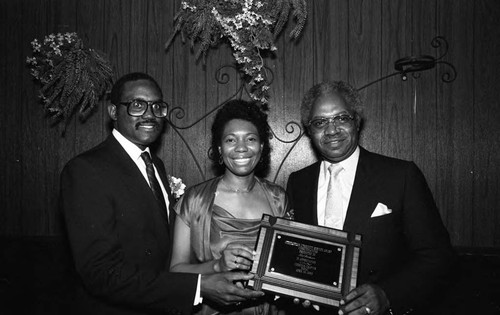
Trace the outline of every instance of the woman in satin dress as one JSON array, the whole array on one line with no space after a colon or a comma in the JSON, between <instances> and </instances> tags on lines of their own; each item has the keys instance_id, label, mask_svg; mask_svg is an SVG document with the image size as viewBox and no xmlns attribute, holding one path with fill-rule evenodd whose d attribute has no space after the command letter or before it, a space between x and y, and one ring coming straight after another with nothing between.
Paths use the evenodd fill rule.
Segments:
<instances>
[{"instance_id":1,"label":"woman in satin dress","mask_svg":"<svg viewBox=\"0 0 500 315\"><path fill-rule=\"evenodd\" d=\"M212 126L212 138L211 157L220 171L220 176L188 188L175 207L178 216L175 223L173 252L170 270L176 272L183 272L203 274L225 271L249 271L252 265L255 245L261 219L263 214L281 217L289 210L288 200L283 188L260 177L268 170L270 162L270 131L267 121L267 116L256 103L242 100L232 100L218 110ZM248 301L228 307L223 307L204 300L202 305L196 309L196 314L283 314L276 305L274 296L266 295L263 299Z\"/></svg>"}]
</instances>

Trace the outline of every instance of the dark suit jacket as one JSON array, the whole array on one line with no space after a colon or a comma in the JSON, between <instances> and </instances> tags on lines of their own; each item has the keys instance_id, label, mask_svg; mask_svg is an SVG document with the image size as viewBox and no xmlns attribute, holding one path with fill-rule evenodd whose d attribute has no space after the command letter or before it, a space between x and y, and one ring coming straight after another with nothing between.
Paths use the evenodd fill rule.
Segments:
<instances>
[{"instance_id":1,"label":"dark suit jacket","mask_svg":"<svg viewBox=\"0 0 500 315\"><path fill-rule=\"evenodd\" d=\"M395 314L405 313L429 303L439 292L448 281L449 272L454 260L454 254L450 244L448 233L443 225L436 205L423 175L414 163L378 155L361 148L355 179L343 229L347 231L354 232L362 235L362 245L359 264L358 285L365 283L377 283L385 292ZM287 185L287 189L296 220L301 222L317 225L317 191L320 161L290 175ZM391 214L370 218L378 203L382 203L392 210Z\"/></svg>"},{"instance_id":2,"label":"dark suit jacket","mask_svg":"<svg viewBox=\"0 0 500 315\"><path fill-rule=\"evenodd\" d=\"M187 314L191 312L195 295L197 280L197 274L168 273L171 246L170 241L171 237L165 211L161 210L148 184L134 162L114 137L110 135L103 143L71 160L62 171L60 201L66 223L67 231L77 271L82 279L85 289L80 291L75 306L76 313L87 314L147 314L157 312L164 314ZM167 191L169 191L164 165L157 157L153 156L153 161L158 170ZM174 216L174 211L170 208L170 215ZM175 200L170 199L171 206Z\"/></svg>"}]
</instances>

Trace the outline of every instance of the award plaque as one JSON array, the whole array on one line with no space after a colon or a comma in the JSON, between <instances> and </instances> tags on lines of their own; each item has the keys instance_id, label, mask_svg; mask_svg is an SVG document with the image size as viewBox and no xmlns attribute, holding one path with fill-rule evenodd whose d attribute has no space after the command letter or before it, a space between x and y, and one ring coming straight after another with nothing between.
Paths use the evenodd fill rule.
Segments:
<instances>
[{"instance_id":1,"label":"award plaque","mask_svg":"<svg viewBox=\"0 0 500 315\"><path fill-rule=\"evenodd\" d=\"M262 220L261 225L255 249L257 253L251 271L256 277L249 281L248 285L256 290L261 290L291 297L297 297L303 300L308 300L315 304L339 307L340 298L356 287L359 256L361 244L361 235L324 227L305 224L264 214Z\"/></svg>"}]
</instances>

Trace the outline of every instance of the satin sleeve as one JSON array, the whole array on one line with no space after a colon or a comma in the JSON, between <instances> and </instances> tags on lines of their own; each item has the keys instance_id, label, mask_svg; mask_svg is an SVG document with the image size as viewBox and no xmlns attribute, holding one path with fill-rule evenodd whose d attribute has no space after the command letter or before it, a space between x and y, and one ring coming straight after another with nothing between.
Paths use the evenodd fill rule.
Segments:
<instances>
[{"instance_id":1,"label":"satin sleeve","mask_svg":"<svg viewBox=\"0 0 500 315\"><path fill-rule=\"evenodd\" d=\"M216 189L217 188L218 178L216 178L188 188L185 193L174 206L174 210L178 216L191 230L191 246L195 257L198 262L202 262L213 259L210 249L210 227L212 212L212 207L214 202Z\"/></svg>"},{"instance_id":2,"label":"satin sleeve","mask_svg":"<svg viewBox=\"0 0 500 315\"><path fill-rule=\"evenodd\" d=\"M280 217L284 217L285 213L289 211L291 207L288 197L284 188L278 185L263 179L261 179L262 185L269 201L271 208L273 216Z\"/></svg>"}]
</instances>

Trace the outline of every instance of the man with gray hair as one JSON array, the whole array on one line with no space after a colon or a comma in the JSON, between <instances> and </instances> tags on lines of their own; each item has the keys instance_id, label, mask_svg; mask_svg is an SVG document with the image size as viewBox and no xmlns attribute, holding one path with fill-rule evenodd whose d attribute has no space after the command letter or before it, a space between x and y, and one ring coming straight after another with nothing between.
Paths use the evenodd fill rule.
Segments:
<instances>
[{"instance_id":1,"label":"man with gray hair","mask_svg":"<svg viewBox=\"0 0 500 315\"><path fill-rule=\"evenodd\" d=\"M430 190L422 173L414 163L372 153L359 146L359 136L362 124L360 109L362 104L357 90L344 81L318 83L305 94L301 107L301 120L319 157L319 161L290 175L287 188L295 218L300 222L344 230L362 235L362 244L359 263L358 286L344 297L340 302L339 314L359 315L364 314L406 314L423 310L449 281L449 273L455 257L449 240L449 236L443 224Z\"/></svg>"}]
</instances>

